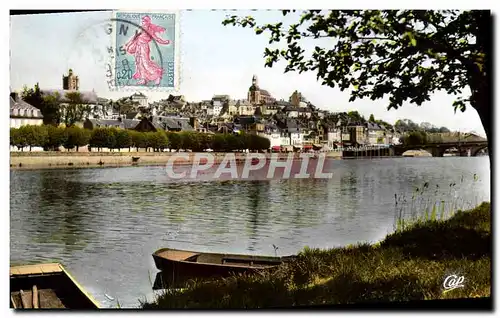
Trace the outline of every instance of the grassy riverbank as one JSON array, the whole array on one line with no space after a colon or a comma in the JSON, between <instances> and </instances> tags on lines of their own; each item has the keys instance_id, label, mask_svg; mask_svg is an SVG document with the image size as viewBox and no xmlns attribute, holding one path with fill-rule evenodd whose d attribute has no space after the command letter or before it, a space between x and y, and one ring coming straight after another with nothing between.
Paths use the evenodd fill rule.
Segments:
<instances>
[{"instance_id":1,"label":"grassy riverbank","mask_svg":"<svg viewBox=\"0 0 500 318\"><path fill-rule=\"evenodd\" d=\"M431 220L420 222L389 235L381 242L373 245L365 244L349 247L324 250L305 248L294 261L280 266L276 271L263 274L234 276L229 278L194 282L183 290L169 290L150 303L142 303L144 309L163 308L263 308L289 306L331 304L347 304L372 302L484 297L491 296L491 212L489 203L485 202L471 210L457 213L448 220ZM443 285L445 277L453 274L465 277L464 286L445 292Z\"/></svg>"}]
</instances>

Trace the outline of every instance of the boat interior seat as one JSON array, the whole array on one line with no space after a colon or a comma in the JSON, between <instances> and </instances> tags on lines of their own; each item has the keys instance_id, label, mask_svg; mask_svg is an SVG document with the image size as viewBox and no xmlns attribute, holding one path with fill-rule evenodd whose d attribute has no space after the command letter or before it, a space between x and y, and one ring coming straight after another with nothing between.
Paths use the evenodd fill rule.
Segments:
<instances>
[{"instance_id":1,"label":"boat interior seat","mask_svg":"<svg viewBox=\"0 0 500 318\"><path fill-rule=\"evenodd\" d=\"M198 262L198 258L201 254L199 253L194 255L193 255L185 259L185 261L192 262Z\"/></svg>"},{"instance_id":2,"label":"boat interior seat","mask_svg":"<svg viewBox=\"0 0 500 318\"><path fill-rule=\"evenodd\" d=\"M204 253L199 253L189 257L184 260L190 262L214 264L239 265L243 265L256 266L260 265L263 266L278 265L282 262L280 259L266 258L246 256L228 255Z\"/></svg>"}]
</instances>

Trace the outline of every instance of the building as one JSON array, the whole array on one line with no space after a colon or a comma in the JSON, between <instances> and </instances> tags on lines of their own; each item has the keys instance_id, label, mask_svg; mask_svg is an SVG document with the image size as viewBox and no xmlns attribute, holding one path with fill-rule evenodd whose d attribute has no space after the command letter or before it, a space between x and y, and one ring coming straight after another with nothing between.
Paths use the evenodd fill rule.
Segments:
<instances>
[{"instance_id":1,"label":"building","mask_svg":"<svg viewBox=\"0 0 500 318\"><path fill-rule=\"evenodd\" d=\"M297 148L301 148L303 143L303 137L304 135L300 128L299 124L296 120L287 118L284 121L278 122L278 126L281 130L281 135L282 139L281 142L284 147L289 145L293 146Z\"/></svg>"},{"instance_id":2,"label":"building","mask_svg":"<svg viewBox=\"0 0 500 318\"><path fill-rule=\"evenodd\" d=\"M347 140L343 138L343 142L347 142L351 144L352 145L363 145L367 144L367 128L365 125L361 124L352 124L347 127L347 129L349 133L349 137Z\"/></svg>"},{"instance_id":3,"label":"building","mask_svg":"<svg viewBox=\"0 0 500 318\"><path fill-rule=\"evenodd\" d=\"M214 95L212 98L211 103L213 106L213 116L218 117L224 114L228 119L229 117L230 116L235 115L237 110L234 104L235 104L233 100L232 102L229 95Z\"/></svg>"},{"instance_id":4,"label":"building","mask_svg":"<svg viewBox=\"0 0 500 318\"><path fill-rule=\"evenodd\" d=\"M46 96L49 95L57 96L57 99L59 103L59 107L61 114L65 115L68 110L68 106L73 102L68 96L69 94L76 93L80 95L80 101L78 101L78 106L82 108L86 108L84 118L95 118L93 119L111 118L116 119L116 117L113 117L114 111L110 109L109 104L101 105L95 91L79 91L73 90L51 89L41 90L41 94Z\"/></svg>"},{"instance_id":5,"label":"building","mask_svg":"<svg viewBox=\"0 0 500 318\"><path fill-rule=\"evenodd\" d=\"M258 80L256 75L254 75L252 79L252 84L249 89L248 94L248 100L251 104L258 105L266 103L266 104L270 104L274 102L276 100L270 94L267 90L261 89L260 88L258 84Z\"/></svg>"},{"instance_id":6,"label":"building","mask_svg":"<svg viewBox=\"0 0 500 318\"><path fill-rule=\"evenodd\" d=\"M286 107L291 106L293 107L293 105L289 102L282 100L278 100L280 101L276 101L272 104L276 106L277 106L278 109L281 110L285 109Z\"/></svg>"},{"instance_id":7,"label":"building","mask_svg":"<svg viewBox=\"0 0 500 318\"><path fill-rule=\"evenodd\" d=\"M225 101L221 100L213 100L212 103L212 115L216 117L218 117L220 116L224 106Z\"/></svg>"},{"instance_id":8,"label":"building","mask_svg":"<svg viewBox=\"0 0 500 318\"><path fill-rule=\"evenodd\" d=\"M135 93L129 97L132 102L138 103L136 104L140 107L148 107L148 98L143 93L139 92L140 93Z\"/></svg>"},{"instance_id":9,"label":"building","mask_svg":"<svg viewBox=\"0 0 500 318\"><path fill-rule=\"evenodd\" d=\"M43 125L43 115L39 109L27 103L21 99L17 93L11 93L10 98L10 128L18 128L22 126L29 125Z\"/></svg>"},{"instance_id":10,"label":"building","mask_svg":"<svg viewBox=\"0 0 500 318\"><path fill-rule=\"evenodd\" d=\"M298 118L299 116L300 109L298 107L292 106L287 106L282 110L286 113L287 117L292 118Z\"/></svg>"},{"instance_id":11,"label":"building","mask_svg":"<svg viewBox=\"0 0 500 318\"><path fill-rule=\"evenodd\" d=\"M72 70L73 69L69 69L68 75L66 77L63 73L62 79L63 77L63 89L66 90L79 90L79 77L74 74Z\"/></svg>"},{"instance_id":12,"label":"building","mask_svg":"<svg viewBox=\"0 0 500 318\"><path fill-rule=\"evenodd\" d=\"M104 128L110 128L131 129L135 129L140 122L140 120L132 119L125 119L119 118L117 119L86 119L83 124L83 128L87 129Z\"/></svg>"},{"instance_id":13,"label":"building","mask_svg":"<svg viewBox=\"0 0 500 318\"><path fill-rule=\"evenodd\" d=\"M192 119L183 117L152 116L152 117L148 119L153 125L156 129L160 129L168 131L194 131L194 129L191 125Z\"/></svg>"},{"instance_id":14,"label":"building","mask_svg":"<svg viewBox=\"0 0 500 318\"><path fill-rule=\"evenodd\" d=\"M365 125L367 133L367 143L370 145L385 144L389 144L386 140L385 128L376 123L368 122Z\"/></svg>"},{"instance_id":15,"label":"building","mask_svg":"<svg viewBox=\"0 0 500 318\"><path fill-rule=\"evenodd\" d=\"M237 114L240 116L250 116L254 115L255 111L255 106L254 106L248 101L242 100L238 100L235 105L237 108L238 109Z\"/></svg>"},{"instance_id":16,"label":"building","mask_svg":"<svg viewBox=\"0 0 500 318\"><path fill-rule=\"evenodd\" d=\"M273 150L278 151L281 149L282 141L282 137L279 129L275 123L269 123L264 125L264 131L262 132L257 133L257 135L267 138L270 140L270 148Z\"/></svg>"},{"instance_id":17,"label":"building","mask_svg":"<svg viewBox=\"0 0 500 318\"><path fill-rule=\"evenodd\" d=\"M298 117L300 117L311 118L312 114L311 110L306 107L299 107L298 110Z\"/></svg>"},{"instance_id":18,"label":"building","mask_svg":"<svg viewBox=\"0 0 500 318\"><path fill-rule=\"evenodd\" d=\"M234 116L238 114L238 107L236 105L236 101L232 100L229 100L228 103L228 107L227 112L230 116Z\"/></svg>"},{"instance_id":19,"label":"building","mask_svg":"<svg viewBox=\"0 0 500 318\"><path fill-rule=\"evenodd\" d=\"M212 104L212 102L208 103L210 104L205 104L205 109L206 115L210 116L210 117L214 116L214 108Z\"/></svg>"},{"instance_id":20,"label":"building","mask_svg":"<svg viewBox=\"0 0 500 318\"><path fill-rule=\"evenodd\" d=\"M212 100L219 100L225 102L223 101L228 101L230 100L230 96L228 95L221 94L217 94L212 97Z\"/></svg>"},{"instance_id":21,"label":"building","mask_svg":"<svg viewBox=\"0 0 500 318\"><path fill-rule=\"evenodd\" d=\"M303 97L301 93L296 90L292 93L292 94L289 99L289 101L292 105L293 106L303 108L307 107L307 100Z\"/></svg>"},{"instance_id":22,"label":"building","mask_svg":"<svg viewBox=\"0 0 500 318\"><path fill-rule=\"evenodd\" d=\"M262 115L267 116L271 116L277 113L280 108L277 105L273 104L263 104L261 107L261 109Z\"/></svg>"},{"instance_id":23,"label":"building","mask_svg":"<svg viewBox=\"0 0 500 318\"><path fill-rule=\"evenodd\" d=\"M264 126L260 118L260 117L255 116L252 115L248 116L242 116L235 118L234 123L240 125L243 130L252 133L259 133L264 131Z\"/></svg>"},{"instance_id":24,"label":"building","mask_svg":"<svg viewBox=\"0 0 500 318\"><path fill-rule=\"evenodd\" d=\"M327 127L325 129L326 138L324 138L328 147L332 149L336 147L335 146L341 142L342 139L341 128Z\"/></svg>"},{"instance_id":25,"label":"building","mask_svg":"<svg viewBox=\"0 0 500 318\"><path fill-rule=\"evenodd\" d=\"M163 99L157 102L152 103L158 108L158 114L171 113L175 112L179 112L186 107L188 103L186 101L183 95L169 95L168 99Z\"/></svg>"},{"instance_id":26,"label":"building","mask_svg":"<svg viewBox=\"0 0 500 318\"><path fill-rule=\"evenodd\" d=\"M350 144L351 142L351 138L350 129L347 127L341 127L341 141L342 145L345 144Z\"/></svg>"}]
</instances>

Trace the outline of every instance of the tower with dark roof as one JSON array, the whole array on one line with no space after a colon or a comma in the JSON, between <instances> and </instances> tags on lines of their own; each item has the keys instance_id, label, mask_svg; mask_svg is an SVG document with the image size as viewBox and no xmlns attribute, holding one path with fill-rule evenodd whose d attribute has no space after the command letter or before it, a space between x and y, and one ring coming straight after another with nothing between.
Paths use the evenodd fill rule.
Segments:
<instances>
[{"instance_id":1,"label":"tower with dark roof","mask_svg":"<svg viewBox=\"0 0 500 318\"><path fill-rule=\"evenodd\" d=\"M248 99L250 103L255 104L259 104L260 102L260 89L258 85L258 80L256 75L253 75L252 80L252 84L249 89L248 95Z\"/></svg>"},{"instance_id":2,"label":"tower with dark roof","mask_svg":"<svg viewBox=\"0 0 500 318\"><path fill-rule=\"evenodd\" d=\"M275 101L275 99L271 96L267 90L261 89L260 88L258 84L258 79L256 75L253 75L252 80L252 84L249 89L248 94L248 100L251 104L258 105L267 103L271 103Z\"/></svg>"},{"instance_id":3,"label":"tower with dark roof","mask_svg":"<svg viewBox=\"0 0 500 318\"><path fill-rule=\"evenodd\" d=\"M66 90L79 90L79 80L78 76L74 75L72 69L69 69L68 75L66 77L63 73L63 89Z\"/></svg>"}]
</instances>

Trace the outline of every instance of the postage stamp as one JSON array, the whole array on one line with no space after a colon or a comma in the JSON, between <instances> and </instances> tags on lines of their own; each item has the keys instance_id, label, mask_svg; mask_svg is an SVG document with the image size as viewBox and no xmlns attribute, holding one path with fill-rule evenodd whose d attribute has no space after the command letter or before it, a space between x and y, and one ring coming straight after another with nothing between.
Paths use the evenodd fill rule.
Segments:
<instances>
[{"instance_id":1,"label":"postage stamp","mask_svg":"<svg viewBox=\"0 0 500 318\"><path fill-rule=\"evenodd\" d=\"M111 59L107 76L109 76L108 81L112 90L142 90L165 91L177 91L179 87L180 76L179 71L179 12L139 12L113 11L112 44L110 51Z\"/></svg>"}]
</instances>

